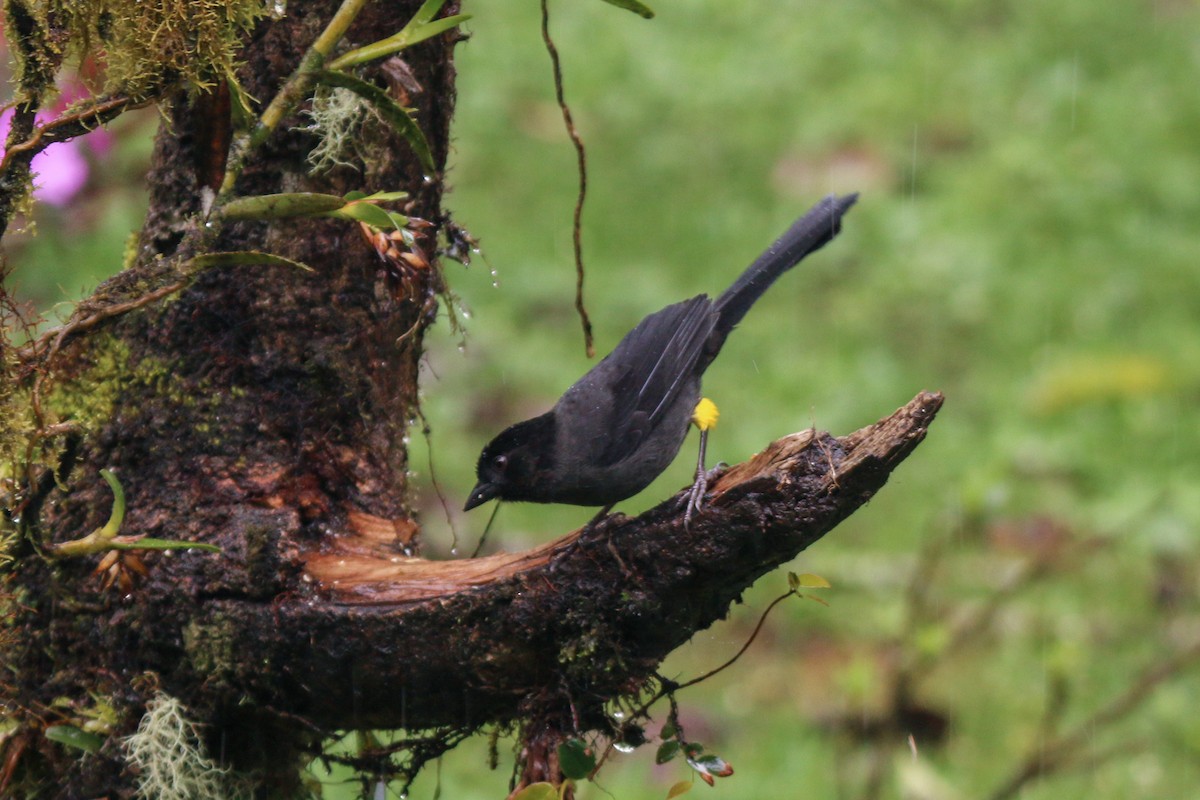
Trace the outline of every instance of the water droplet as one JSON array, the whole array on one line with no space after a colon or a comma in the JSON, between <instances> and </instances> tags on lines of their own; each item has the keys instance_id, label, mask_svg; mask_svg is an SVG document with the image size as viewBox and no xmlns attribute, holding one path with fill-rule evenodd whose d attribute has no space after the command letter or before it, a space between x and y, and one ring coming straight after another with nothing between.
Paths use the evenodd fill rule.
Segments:
<instances>
[{"instance_id":1,"label":"water droplet","mask_svg":"<svg viewBox=\"0 0 1200 800\"><path fill-rule=\"evenodd\" d=\"M613 746L618 752L625 753L631 753L636 750L636 746L633 745L626 742L614 742Z\"/></svg>"},{"instance_id":2,"label":"water droplet","mask_svg":"<svg viewBox=\"0 0 1200 800\"><path fill-rule=\"evenodd\" d=\"M622 721L626 718L626 714L623 710L617 709L612 712L611 717L616 721Z\"/></svg>"},{"instance_id":3,"label":"water droplet","mask_svg":"<svg viewBox=\"0 0 1200 800\"><path fill-rule=\"evenodd\" d=\"M459 551L457 545L451 547L450 552L449 550L451 556L457 556Z\"/></svg>"}]
</instances>

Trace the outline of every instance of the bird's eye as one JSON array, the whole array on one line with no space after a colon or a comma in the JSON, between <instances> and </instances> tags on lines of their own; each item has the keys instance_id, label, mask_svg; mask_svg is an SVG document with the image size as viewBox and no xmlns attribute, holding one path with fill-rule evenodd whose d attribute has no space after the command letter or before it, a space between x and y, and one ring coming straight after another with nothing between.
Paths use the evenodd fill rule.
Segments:
<instances>
[{"instance_id":1,"label":"bird's eye","mask_svg":"<svg viewBox=\"0 0 1200 800\"><path fill-rule=\"evenodd\" d=\"M508 466L508 456L501 454L494 457L493 464L496 468L502 471Z\"/></svg>"}]
</instances>

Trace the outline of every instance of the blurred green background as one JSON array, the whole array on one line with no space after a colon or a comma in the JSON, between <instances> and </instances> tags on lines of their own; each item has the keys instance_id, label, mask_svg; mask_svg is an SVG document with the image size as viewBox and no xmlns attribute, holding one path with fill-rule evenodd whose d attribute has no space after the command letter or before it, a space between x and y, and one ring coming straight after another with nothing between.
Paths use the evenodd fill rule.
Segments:
<instances>
[{"instance_id":1,"label":"blurred green background","mask_svg":"<svg viewBox=\"0 0 1200 800\"><path fill-rule=\"evenodd\" d=\"M552 29L563 58L567 96L588 149L589 193L583 222L588 302L601 355L647 312L699 292L718 292L796 216L827 192L862 192L841 238L778 283L752 311L707 374L705 390L722 408L709 460L741 461L775 437L812 426L844 435L885 415L923 389L944 391L948 401L927 439L874 501L789 566L830 579L829 604L784 603L739 665L680 697L685 731L737 768L715 788L721 796L992 798L1027 763L1057 766L1056 736L1079 728L1087 733L1053 777L1023 786L1021 798L1188 797L1200 783L1200 686L1194 661L1153 687L1140 676L1200 636L1200 434L1195 411L1200 388L1200 5L1185 1L926 0L919 2L712 0L656 4L652 22L598 1L553 4ZM442 325L430 336L423 395L436 474L457 529L456 540L432 486L425 442L413 437L427 547L441 557L473 549L489 511L460 514L479 447L506 424L544 410L589 366L572 306L571 221L576 185L574 154L557 110L535 2L469 3L471 40L460 47L458 112L447 206L483 245L470 268L444 263L466 333ZM85 216L44 210L40 235L13 249L16 280L42 308L69 298L119 265L122 240L140 213L137 186L127 180L89 217L86 235L64 233ZM701 634L664 664L663 674L684 680L724 661L744 642L769 600L787 589L783 571L762 578L725 622ZM505 790L511 758L489 773L482 740L456 750L415 784L412 797L497 797ZM654 767L653 746L615 756L580 798L660 798L689 772L680 762ZM591 509L504 506L490 544L512 550L546 540L587 522ZM618 511L634 514L688 483L694 438L669 473ZM1087 720L1137 686L1156 689L1111 722ZM120 159L96 166L95 187L119 180ZM118 152L144 158L146 146L124 136ZM354 796L355 786L330 784L326 797Z\"/></svg>"}]
</instances>

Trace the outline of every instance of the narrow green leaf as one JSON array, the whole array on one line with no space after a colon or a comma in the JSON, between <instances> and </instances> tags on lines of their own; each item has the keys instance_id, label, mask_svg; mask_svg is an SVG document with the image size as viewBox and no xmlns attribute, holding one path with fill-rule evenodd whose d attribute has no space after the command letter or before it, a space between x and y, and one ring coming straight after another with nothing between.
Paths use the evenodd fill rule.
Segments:
<instances>
[{"instance_id":1,"label":"narrow green leaf","mask_svg":"<svg viewBox=\"0 0 1200 800\"><path fill-rule=\"evenodd\" d=\"M561 743L558 747L559 766L565 776L576 780L586 778L595 769L596 763L595 755L582 739L571 739Z\"/></svg>"},{"instance_id":2,"label":"narrow green leaf","mask_svg":"<svg viewBox=\"0 0 1200 800\"><path fill-rule=\"evenodd\" d=\"M799 591L800 585L799 576L793 572L787 572L787 578L789 589L794 592Z\"/></svg>"},{"instance_id":3,"label":"narrow green leaf","mask_svg":"<svg viewBox=\"0 0 1200 800\"><path fill-rule=\"evenodd\" d=\"M387 231L395 228L394 220L389 212L371 203L357 202L347 205L331 215L338 218L347 219L363 222L378 229Z\"/></svg>"},{"instance_id":4,"label":"narrow green leaf","mask_svg":"<svg viewBox=\"0 0 1200 800\"><path fill-rule=\"evenodd\" d=\"M382 191L367 195L360 192L351 192L346 195L347 200L353 199L374 202L387 202L403 200L408 198L409 194L404 191ZM352 198L351 195L359 195Z\"/></svg>"},{"instance_id":5,"label":"narrow green leaf","mask_svg":"<svg viewBox=\"0 0 1200 800\"><path fill-rule=\"evenodd\" d=\"M232 118L236 126L240 128L249 127L255 120L254 110L256 103L231 73L226 79L226 83L229 89L232 100L231 107Z\"/></svg>"},{"instance_id":6,"label":"narrow green leaf","mask_svg":"<svg viewBox=\"0 0 1200 800\"><path fill-rule=\"evenodd\" d=\"M405 46L410 46L445 32L472 18L470 14L460 14L433 21L423 25L412 32Z\"/></svg>"},{"instance_id":7,"label":"narrow green leaf","mask_svg":"<svg viewBox=\"0 0 1200 800\"><path fill-rule=\"evenodd\" d=\"M199 550L209 552L221 552L221 548L213 544L178 540L167 540L147 537L126 542L117 541L110 544L110 549L123 550Z\"/></svg>"},{"instance_id":8,"label":"narrow green leaf","mask_svg":"<svg viewBox=\"0 0 1200 800\"><path fill-rule=\"evenodd\" d=\"M470 19L470 14L460 14L414 26L412 21L403 29L394 35L345 53L327 64L330 70L338 70L390 56L408 47L444 32Z\"/></svg>"},{"instance_id":9,"label":"narrow green leaf","mask_svg":"<svg viewBox=\"0 0 1200 800\"><path fill-rule=\"evenodd\" d=\"M105 738L97 734L86 732L74 726L64 724L51 726L45 729L45 738L60 744L90 753L95 753L100 749Z\"/></svg>"},{"instance_id":10,"label":"narrow green leaf","mask_svg":"<svg viewBox=\"0 0 1200 800\"><path fill-rule=\"evenodd\" d=\"M219 212L223 218L237 220L243 219L252 220L280 219L318 215L341 208L346 202L343 198L333 194L299 192L301 193L283 193L242 197L231 200L220 207Z\"/></svg>"},{"instance_id":11,"label":"narrow green leaf","mask_svg":"<svg viewBox=\"0 0 1200 800\"><path fill-rule=\"evenodd\" d=\"M557 800L558 796L554 786L547 782L541 782L530 784L515 795L511 800Z\"/></svg>"},{"instance_id":12,"label":"narrow green leaf","mask_svg":"<svg viewBox=\"0 0 1200 800\"><path fill-rule=\"evenodd\" d=\"M316 78L319 82L327 85L349 89L372 104L381 115L408 143L427 172L434 172L433 159L426 138L408 111L397 103L381 88L347 73L334 70L326 70L318 73Z\"/></svg>"},{"instance_id":13,"label":"narrow green leaf","mask_svg":"<svg viewBox=\"0 0 1200 800\"><path fill-rule=\"evenodd\" d=\"M652 19L655 15L654 11L637 0L604 0L608 3L617 7L631 11L646 19Z\"/></svg>"},{"instance_id":14,"label":"narrow green leaf","mask_svg":"<svg viewBox=\"0 0 1200 800\"><path fill-rule=\"evenodd\" d=\"M667 763L676 757L680 751L680 743L676 740L669 740L662 743L656 752L655 761L659 765Z\"/></svg>"},{"instance_id":15,"label":"narrow green leaf","mask_svg":"<svg viewBox=\"0 0 1200 800\"><path fill-rule=\"evenodd\" d=\"M189 262L197 271L213 267L251 265L287 266L311 272L315 270L305 264L278 255L254 251L231 251L204 254L194 257Z\"/></svg>"},{"instance_id":16,"label":"narrow green leaf","mask_svg":"<svg viewBox=\"0 0 1200 800\"><path fill-rule=\"evenodd\" d=\"M405 26L406 29L426 24L438 14L447 0L426 0L410 20Z\"/></svg>"},{"instance_id":17,"label":"narrow green leaf","mask_svg":"<svg viewBox=\"0 0 1200 800\"><path fill-rule=\"evenodd\" d=\"M668 720L662 727L660 734L661 739L665 740L677 738L678 734L678 729L676 725L673 721Z\"/></svg>"},{"instance_id":18,"label":"narrow green leaf","mask_svg":"<svg viewBox=\"0 0 1200 800\"><path fill-rule=\"evenodd\" d=\"M100 474L109 485L113 493L114 498L109 520L102 529L97 532L101 538L110 538L116 536L122 523L125 512L125 498L121 484L114 474L110 470L100 469Z\"/></svg>"},{"instance_id":19,"label":"narrow green leaf","mask_svg":"<svg viewBox=\"0 0 1200 800\"><path fill-rule=\"evenodd\" d=\"M408 223L408 217L393 211L386 211L387 214L392 224L392 229L404 231L405 227ZM411 235L403 237L409 246L413 244Z\"/></svg>"}]
</instances>

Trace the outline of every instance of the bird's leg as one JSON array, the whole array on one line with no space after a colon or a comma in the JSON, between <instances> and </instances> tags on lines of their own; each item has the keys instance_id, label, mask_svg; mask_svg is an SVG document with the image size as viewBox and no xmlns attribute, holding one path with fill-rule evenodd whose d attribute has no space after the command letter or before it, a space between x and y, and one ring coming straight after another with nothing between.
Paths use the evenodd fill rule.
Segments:
<instances>
[{"instance_id":1,"label":"bird's leg","mask_svg":"<svg viewBox=\"0 0 1200 800\"><path fill-rule=\"evenodd\" d=\"M700 510L707 487L708 475L705 468L706 450L708 433L716 424L719 417L719 412L715 404L707 398L701 398L693 413L691 422L700 430L700 443L695 481L689 492L684 517L685 528L689 527L691 517Z\"/></svg>"},{"instance_id":2,"label":"bird's leg","mask_svg":"<svg viewBox=\"0 0 1200 800\"><path fill-rule=\"evenodd\" d=\"M707 472L705 468L705 456L708 430L701 430L700 435L700 447L695 480L688 494L684 517L685 528L690 524L690 520L693 514L699 511L707 486Z\"/></svg>"},{"instance_id":3,"label":"bird's leg","mask_svg":"<svg viewBox=\"0 0 1200 800\"><path fill-rule=\"evenodd\" d=\"M615 505L615 503L610 503L602 508L586 525L584 529L590 529L605 519L611 510Z\"/></svg>"}]
</instances>

